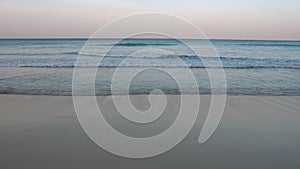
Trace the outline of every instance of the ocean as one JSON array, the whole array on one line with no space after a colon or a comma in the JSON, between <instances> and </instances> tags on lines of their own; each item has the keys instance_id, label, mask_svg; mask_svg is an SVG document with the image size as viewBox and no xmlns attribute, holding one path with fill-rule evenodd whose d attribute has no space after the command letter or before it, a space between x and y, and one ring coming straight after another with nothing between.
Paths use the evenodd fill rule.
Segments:
<instances>
[{"instance_id":1,"label":"ocean","mask_svg":"<svg viewBox=\"0 0 300 169\"><path fill-rule=\"evenodd\" d=\"M300 41L277 41L255 40L210 40L219 56L212 56L207 49L203 40L185 40L191 46L195 48L200 47L202 52L198 56L178 40L170 39L127 39L117 44L113 44L114 39L93 39L91 44L84 50L82 50L88 39L0 39L0 93L54 95L72 95L72 79L74 67L78 56L83 57L89 61L79 66L84 68L99 67L95 82L95 94L100 95L111 95L111 79L116 68L122 68L124 78L136 69L148 68L133 79L128 89L131 94L146 94L157 88L169 94L178 94L182 92L173 78L165 72L157 70L157 68L172 69L180 77L183 69L191 69L197 81L198 89L201 94L209 94L214 90L222 94L223 90L212 89L207 73L207 69L224 69L226 77L226 93L233 95L300 95ZM127 89L125 84L126 78L117 81L116 88L117 93L126 93ZM189 91L190 87L187 83L191 80L187 77L183 91ZM82 95L92 94L82 86ZM113 45L109 53L104 50ZM101 62L97 62L99 58L103 58ZM203 59L209 63L204 65Z\"/></svg>"}]
</instances>

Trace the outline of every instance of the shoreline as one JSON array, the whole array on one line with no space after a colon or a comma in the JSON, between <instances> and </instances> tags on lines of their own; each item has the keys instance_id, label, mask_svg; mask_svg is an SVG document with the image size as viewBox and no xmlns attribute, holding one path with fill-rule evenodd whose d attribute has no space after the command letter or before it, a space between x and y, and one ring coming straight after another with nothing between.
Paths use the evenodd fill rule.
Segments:
<instances>
[{"instance_id":1,"label":"shoreline","mask_svg":"<svg viewBox=\"0 0 300 169\"><path fill-rule=\"evenodd\" d=\"M201 93L198 95L202 96L221 95L223 95L235 97L243 96L248 97L246 96L253 97L295 97L300 97L300 93L297 93L293 95L291 94L285 94L287 95L281 94L273 94L275 95L267 94L263 94L265 93L259 94L243 94L237 93L239 94L225 93L227 94L219 93L214 94L208 93ZM63 94L60 95L56 94L47 94L43 93L43 94L34 93L32 94L24 93L10 92L0 91L0 95L25 96L62 96L66 97L79 96L94 96L98 97L107 96L111 96L111 94L103 94L97 95L99 94L93 95L81 95ZM135 96L144 95L148 95L148 93L128 93L130 94L124 93L117 93L112 95L119 96L130 95ZM164 94L167 95L177 96L184 95L197 95L197 93L181 93L183 94L175 93L170 93L168 92ZM151 95L160 95L160 93L151 93Z\"/></svg>"},{"instance_id":2,"label":"shoreline","mask_svg":"<svg viewBox=\"0 0 300 169\"><path fill-rule=\"evenodd\" d=\"M220 88L214 88L214 94L240 95L261 96L300 96L300 91L298 86L299 78L296 78L298 70L277 69L275 70L270 69L250 71L244 69L236 70L225 70L227 86L224 90ZM1 84L0 93L4 94L33 95L63 95L72 96L72 89L73 69L63 68L13 68L9 67L5 68L1 67L0 80ZM146 94L155 89L161 89L167 94L180 94L180 92L191 94L191 92L198 92L202 95L211 95L211 85L205 69L198 69L194 72L196 80L198 84L198 89L193 89L188 79L183 82L187 85L180 91L173 77L168 76L164 73L159 72L150 69L133 79L129 91L132 95ZM104 68L97 72L95 83L96 95L110 95L111 85L111 80L114 70L113 68ZM127 94L126 83L126 78L118 80L117 89L113 92L121 94ZM126 77L127 74L134 73L135 69L133 68L124 68L121 77ZM75 94L84 95L93 95L92 91L87 91L82 86L82 90ZM183 75L181 69L175 68L171 68L179 77Z\"/></svg>"}]
</instances>

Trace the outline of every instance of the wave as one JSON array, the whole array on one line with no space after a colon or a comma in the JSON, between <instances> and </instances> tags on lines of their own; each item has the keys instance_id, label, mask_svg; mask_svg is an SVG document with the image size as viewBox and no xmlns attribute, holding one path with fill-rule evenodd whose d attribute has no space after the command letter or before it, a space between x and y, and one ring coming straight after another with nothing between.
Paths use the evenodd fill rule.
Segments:
<instances>
[{"instance_id":1,"label":"wave","mask_svg":"<svg viewBox=\"0 0 300 169\"><path fill-rule=\"evenodd\" d=\"M151 55L112 55L92 53L79 53L79 55L84 56L98 57L111 58L150 58L148 59L155 58L168 58L185 57L197 57L199 56L194 56L178 55L161 55L157 56Z\"/></svg>"},{"instance_id":2,"label":"wave","mask_svg":"<svg viewBox=\"0 0 300 169\"><path fill-rule=\"evenodd\" d=\"M221 57L220 58L222 61L226 60L235 61L233 60L240 61L246 61L250 63L253 62L260 62L275 63L275 62L282 63L294 63L299 64L300 67L300 60L296 59L287 59L271 58L257 58L241 57ZM207 57L204 59L211 59L214 57Z\"/></svg>"},{"instance_id":3,"label":"wave","mask_svg":"<svg viewBox=\"0 0 300 169\"><path fill-rule=\"evenodd\" d=\"M227 57L223 56L219 57L209 57L193 55L162 55L158 56L146 55L107 55L105 56L97 54L87 53L80 53L80 55L91 56L107 58L118 58L122 59L127 58L138 58L153 59L158 58L156 59L163 58L170 58L195 59L215 60L219 59L222 60L231 60L250 61L264 61L283 62L296 62L300 64L300 60L294 59L288 59L270 58L258 58L240 57Z\"/></svg>"},{"instance_id":4,"label":"wave","mask_svg":"<svg viewBox=\"0 0 300 169\"><path fill-rule=\"evenodd\" d=\"M140 65L141 66L135 65L121 65L123 66L110 65L90 66L86 65L86 66L64 65L22 65L18 66L0 66L1 67L13 67L32 68L76 68L74 67L81 68L115 68L119 67L124 68L137 68L141 67L150 68L192 68L207 69L205 68L212 69L300 69L300 67L298 66L225 66L192 66L166 66Z\"/></svg>"},{"instance_id":5,"label":"wave","mask_svg":"<svg viewBox=\"0 0 300 169\"><path fill-rule=\"evenodd\" d=\"M139 56L110 56L104 57L98 67L118 67L121 62L126 58L128 58L128 62L126 62L126 65L120 65L120 67L166 67L166 68L170 67L174 68L179 67L184 67L197 68L219 68L242 69L277 68L300 69L300 59L292 59L270 58L259 58L237 57L200 57L193 55L162 55L157 57L147 56ZM20 59L8 60L4 62L0 62L0 67L30 67L53 68L67 68L75 66L75 58L65 59L53 59L49 58L48 60L32 59ZM88 59L85 65L81 65L81 67L87 67L98 66L94 63L88 63L94 58L86 58ZM180 62L170 62L169 58L173 58L175 57L179 58L188 65L185 65Z\"/></svg>"},{"instance_id":6,"label":"wave","mask_svg":"<svg viewBox=\"0 0 300 169\"><path fill-rule=\"evenodd\" d=\"M178 44L166 43L119 43L117 44L108 44L106 45L113 46L134 46L132 47L137 46L171 46L176 45Z\"/></svg>"},{"instance_id":7,"label":"wave","mask_svg":"<svg viewBox=\"0 0 300 169\"><path fill-rule=\"evenodd\" d=\"M53 53L55 52L47 53L0 53L0 56L6 56L4 55L9 56L37 56L52 55L77 55L80 53L76 51L77 52L61 52Z\"/></svg>"},{"instance_id":8,"label":"wave","mask_svg":"<svg viewBox=\"0 0 300 169\"><path fill-rule=\"evenodd\" d=\"M264 47L300 47L300 44L273 44L257 43L254 44L250 43L247 43L243 44L233 44L231 45L244 46L256 46L261 47L259 46Z\"/></svg>"}]
</instances>

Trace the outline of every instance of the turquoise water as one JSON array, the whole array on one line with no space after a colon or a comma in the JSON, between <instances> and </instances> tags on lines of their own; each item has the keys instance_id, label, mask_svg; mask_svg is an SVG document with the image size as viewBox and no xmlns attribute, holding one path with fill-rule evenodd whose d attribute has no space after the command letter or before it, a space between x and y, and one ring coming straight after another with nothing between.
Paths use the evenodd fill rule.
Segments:
<instances>
[{"instance_id":1,"label":"turquoise water","mask_svg":"<svg viewBox=\"0 0 300 169\"><path fill-rule=\"evenodd\" d=\"M208 69L219 69L224 68L226 75L228 94L271 95L300 95L300 41L266 41L244 40L210 40L221 57L213 56L206 49L210 47L201 40L186 40L190 46L201 49L200 57L197 56L183 44L179 41L170 39L128 39L114 45L108 53L104 51L109 46L113 45L114 40L110 39L94 39L89 47L82 51L82 48L87 40L85 39L12 39L8 40L2 39L0 42L0 92L5 93L32 94L71 95L72 91L72 74L76 59L79 55L90 61L96 60L93 62L87 62L81 66L87 68L97 65L99 68L96 80L96 93L100 95L103 94L110 94L110 84L112 75L116 67L121 67L128 74L135 69L142 67L150 68L149 71L142 73L133 80L130 87L130 92L137 94L150 92L151 90L159 88L167 93L176 94L180 92L174 80L165 73L157 71L153 68L161 67L175 70L179 76L183 68L187 66L191 68L197 80L200 93L207 94L211 92L210 83L202 61L204 60L209 63ZM126 90L121 79L117 85L118 92L122 93ZM10 75L15 70L20 70L28 72L24 76ZM83 87L82 94L90 94ZM104 59L100 62L95 62L100 58ZM189 86L185 86L186 91L189 91ZM217 63L220 58L222 65ZM176 59L183 61L184 65Z\"/></svg>"}]
</instances>

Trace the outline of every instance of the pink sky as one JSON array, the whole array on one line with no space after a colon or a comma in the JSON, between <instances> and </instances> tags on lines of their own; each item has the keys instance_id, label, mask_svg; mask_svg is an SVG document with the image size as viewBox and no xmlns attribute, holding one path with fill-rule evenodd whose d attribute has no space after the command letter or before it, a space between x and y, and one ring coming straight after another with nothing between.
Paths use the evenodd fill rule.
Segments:
<instances>
[{"instance_id":1,"label":"pink sky","mask_svg":"<svg viewBox=\"0 0 300 169\"><path fill-rule=\"evenodd\" d=\"M179 16L188 20L199 27L209 38L230 39L283 39L300 40L300 2L296 0L277 0L271 1L245 0L241 1L235 0L212 0L209 2L200 0L196 1L192 0L180 1L177 0L161 2L157 0L150 1L142 0L109 1L93 0L59 0L45 0L47 1L29 0L25 2L20 0L3 0L0 4L0 37L6 38L23 37L89 37L100 27L110 21L126 15L141 12L161 12ZM171 31L175 28L170 28Z\"/></svg>"}]
</instances>

